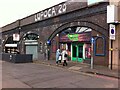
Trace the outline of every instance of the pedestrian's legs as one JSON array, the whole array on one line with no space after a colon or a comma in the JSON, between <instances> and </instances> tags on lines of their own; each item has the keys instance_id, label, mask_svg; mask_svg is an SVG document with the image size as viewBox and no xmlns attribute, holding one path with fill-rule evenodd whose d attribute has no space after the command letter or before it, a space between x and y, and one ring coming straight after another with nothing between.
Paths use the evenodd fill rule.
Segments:
<instances>
[{"instance_id":1,"label":"pedestrian's legs","mask_svg":"<svg viewBox=\"0 0 120 90\"><path fill-rule=\"evenodd\" d=\"M64 60L66 62L64 62L67 67L67 62L68 61Z\"/></svg>"},{"instance_id":2,"label":"pedestrian's legs","mask_svg":"<svg viewBox=\"0 0 120 90\"><path fill-rule=\"evenodd\" d=\"M63 66L65 66L65 59L63 62Z\"/></svg>"},{"instance_id":3,"label":"pedestrian's legs","mask_svg":"<svg viewBox=\"0 0 120 90\"><path fill-rule=\"evenodd\" d=\"M61 63L61 60L59 60L59 63Z\"/></svg>"},{"instance_id":4,"label":"pedestrian's legs","mask_svg":"<svg viewBox=\"0 0 120 90\"><path fill-rule=\"evenodd\" d=\"M56 65L58 65L58 61L56 61Z\"/></svg>"}]
</instances>

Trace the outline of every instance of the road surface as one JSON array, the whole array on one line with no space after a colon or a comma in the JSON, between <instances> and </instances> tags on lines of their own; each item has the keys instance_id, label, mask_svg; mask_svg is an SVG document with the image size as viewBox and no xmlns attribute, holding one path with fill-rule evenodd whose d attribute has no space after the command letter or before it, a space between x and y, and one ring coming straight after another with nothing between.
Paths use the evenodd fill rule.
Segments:
<instances>
[{"instance_id":1,"label":"road surface","mask_svg":"<svg viewBox=\"0 0 120 90\"><path fill-rule=\"evenodd\" d=\"M55 66L46 65L42 64L31 63L13 64L14 63L4 62L5 61L1 62L0 63L2 63L2 88L118 88L118 81L117 79L108 77L95 75L91 75L76 71L73 71L62 68Z\"/></svg>"}]
</instances>

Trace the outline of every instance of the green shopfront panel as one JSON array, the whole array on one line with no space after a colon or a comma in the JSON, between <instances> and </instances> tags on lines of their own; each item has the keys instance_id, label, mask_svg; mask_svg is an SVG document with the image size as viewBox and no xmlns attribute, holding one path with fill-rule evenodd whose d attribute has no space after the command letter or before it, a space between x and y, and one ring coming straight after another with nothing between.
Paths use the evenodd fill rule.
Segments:
<instances>
[{"instance_id":1,"label":"green shopfront panel","mask_svg":"<svg viewBox=\"0 0 120 90\"><path fill-rule=\"evenodd\" d=\"M76 61L81 62L83 61L83 44L72 44L72 61Z\"/></svg>"}]
</instances>

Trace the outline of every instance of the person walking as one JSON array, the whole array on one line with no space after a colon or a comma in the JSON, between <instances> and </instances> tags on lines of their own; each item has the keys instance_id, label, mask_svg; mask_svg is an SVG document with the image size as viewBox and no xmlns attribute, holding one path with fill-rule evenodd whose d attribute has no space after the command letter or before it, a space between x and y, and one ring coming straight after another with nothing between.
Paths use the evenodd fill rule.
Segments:
<instances>
[{"instance_id":1,"label":"person walking","mask_svg":"<svg viewBox=\"0 0 120 90\"><path fill-rule=\"evenodd\" d=\"M59 50L59 54L58 63L61 64L62 57L61 50Z\"/></svg>"},{"instance_id":2,"label":"person walking","mask_svg":"<svg viewBox=\"0 0 120 90\"><path fill-rule=\"evenodd\" d=\"M63 48L62 54L62 58L63 66L67 66L67 58L68 54L66 50L64 49Z\"/></svg>"},{"instance_id":3,"label":"person walking","mask_svg":"<svg viewBox=\"0 0 120 90\"><path fill-rule=\"evenodd\" d=\"M60 52L60 49L57 49L56 54L56 65L58 65Z\"/></svg>"}]
</instances>

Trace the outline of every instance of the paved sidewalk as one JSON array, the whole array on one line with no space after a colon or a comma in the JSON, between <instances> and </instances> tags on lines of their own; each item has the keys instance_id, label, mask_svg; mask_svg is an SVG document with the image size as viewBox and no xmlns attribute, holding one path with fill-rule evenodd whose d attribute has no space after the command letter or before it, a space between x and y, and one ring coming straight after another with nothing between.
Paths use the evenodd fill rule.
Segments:
<instances>
[{"instance_id":1,"label":"paved sidewalk","mask_svg":"<svg viewBox=\"0 0 120 90\"><path fill-rule=\"evenodd\" d=\"M82 63L78 62L68 61L68 66L56 65L55 60L38 60L33 62L36 63L50 65L58 67L67 69L76 71L86 73L93 74L102 75L115 78L120 78L119 74L120 74L117 70L111 70L107 67L103 66L94 65L94 68L92 69L90 68L90 64Z\"/></svg>"}]
</instances>

